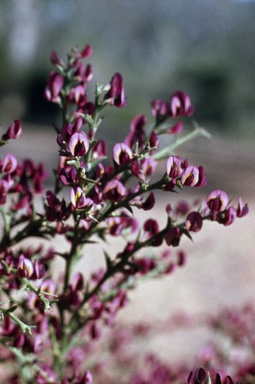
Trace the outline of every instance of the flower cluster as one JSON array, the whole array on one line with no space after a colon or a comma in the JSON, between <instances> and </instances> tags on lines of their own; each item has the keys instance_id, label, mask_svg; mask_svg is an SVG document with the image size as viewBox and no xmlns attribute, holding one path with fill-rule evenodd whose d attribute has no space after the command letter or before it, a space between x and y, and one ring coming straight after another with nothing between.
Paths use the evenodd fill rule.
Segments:
<instances>
[{"instance_id":1,"label":"flower cluster","mask_svg":"<svg viewBox=\"0 0 255 384\"><path fill-rule=\"evenodd\" d=\"M156 204L157 196L155 192L168 194L179 192L184 188L203 187L207 184L203 165L190 165L187 159L182 159L172 153L179 143L200 135L208 136L202 128L195 127L183 135L184 125L180 118L193 116L194 108L189 97L185 92L177 91L171 96L170 101L154 100L151 104L154 123L150 128L145 115L137 114L131 122L129 131L123 141L115 144L109 154L105 141L98 136L102 123L102 111L112 107L123 108L127 105L122 74L116 72L107 84L96 84L94 100L90 100L87 91L93 78L92 65L86 62L94 52L90 44L82 50L75 48L68 54L66 62L53 51L50 58L55 69L49 74L44 97L61 109L62 123L57 129L56 141L59 148L59 161L55 171L55 185L43 195L43 183L46 173L42 164L36 165L32 160L26 159L19 163L14 155L9 153L0 162L0 202L3 227L0 244L0 289L2 322L0 327L2 355L1 362L13 361L13 369L8 377L10 383L31 383L92 384L91 364L85 364L91 358L89 346L100 337L105 327L113 325L116 313L128 303L128 290L133 288L142 279L171 273L185 263L186 255L180 250L174 252L170 249L178 247L183 236L191 237L191 233L200 231L205 220L211 220L226 225L231 225L236 218L246 216L248 208L239 197L237 208L233 207L225 191L212 191L198 207L183 202L174 207L168 203L165 208L165 225L160 225L156 219L149 216L142 224L136 219L136 210L151 211ZM105 264L88 278L80 271L75 271L75 265L84 257L87 244L94 244L96 254L101 248L105 257ZM0 144L5 145L11 139L18 139L22 130L19 120L15 120L1 139ZM124 244L115 254L108 254L105 245L107 241L114 241L118 236ZM206 375L202 369L189 376L188 383L204 382ZM52 245L52 240L56 235L66 242L65 252ZM57 258L64 260L64 268L56 274L53 263ZM34 201L34 196L38 193L44 197L40 211ZM160 135L166 135L169 143L165 148L160 148ZM158 169L159 160L165 162L165 171L161 175ZM31 239L38 239L42 242L37 246L31 246ZM23 240L29 240L30 246L26 247ZM222 379L218 376L215 383L220 384ZM164 245L167 250L155 249ZM222 384L230 384L228 377ZM141 383L138 378L131 383ZM182 141L177 140L182 132ZM168 372L165 377L170 380Z\"/></svg>"}]
</instances>

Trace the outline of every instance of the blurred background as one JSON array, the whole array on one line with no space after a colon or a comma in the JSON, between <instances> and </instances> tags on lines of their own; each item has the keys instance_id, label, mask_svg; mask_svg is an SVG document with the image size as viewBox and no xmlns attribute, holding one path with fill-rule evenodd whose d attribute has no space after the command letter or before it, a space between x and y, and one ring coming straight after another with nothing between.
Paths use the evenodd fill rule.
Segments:
<instances>
[{"instance_id":1,"label":"blurred background","mask_svg":"<svg viewBox=\"0 0 255 384\"><path fill-rule=\"evenodd\" d=\"M131 119L139 112L150 117L150 101L155 98L169 98L173 91L180 88L189 94L196 110L194 118L213 134L213 141L202 138L190 143L177 153L182 157L187 158L196 165L203 164L207 173L209 190L216 188L224 189L230 196L237 198L240 194L251 206L250 216L226 229L208 222L204 233L195 236L195 244L183 243L192 259L185 268L170 279L143 285L132 296L133 303L124 314L124 320L140 317L153 319L172 310L185 308L190 311L205 310L216 310L220 305L237 304L254 297L255 279L254 230L254 189L255 90L255 1L218 0L7 0L0 1L0 120L3 131L17 116L22 120L24 135L18 142L8 145L8 152L14 147L14 152L21 156L26 156L45 161L48 168L55 167L58 155L52 123L58 121L58 113L55 107L44 101L43 94L48 74L52 67L49 61L50 51L55 49L63 58L74 44L82 48L89 42L94 48L94 55L88 60L93 64L95 80L107 83L117 70L124 76L128 106L120 110L111 108L105 119L102 133L111 145L111 137L121 140L128 130ZM160 216L170 198L165 196L154 217ZM192 197L201 192L188 190ZM188 347L185 338L183 348ZM96 263L92 256L91 265Z\"/></svg>"},{"instance_id":2,"label":"blurred background","mask_svg":"<svg viewBox=\"0 0 255 384\"><path fill-rule=\"evenodd\" d=\"M199 162L202 157L206 168L211 171L209 188L213 187L219 173L218 159L225 164L225 175L222 170L222 188L237 188L236 194L243 190L241 183L237 183L239 168L243 178L254 158L253 142L255 137L255 40L255 2L242 0L159 0L74 0L1 0L0 5L0 118L2 129L9 125L16 116L22 120L25 131L18 150L29 149L31 155L50 164L56 160L57 151L52 123L58 122L58 108L44 100L43 93L49 72L52 68L48 57L54 48L63 59L72 46L77 45L82 48L89 42L94 48L94 53L90 60L94 70L94 79L106 84L117 70L124 76L128 106L123 109L110 108L105 117L103 134L112 146L111 138L122 140L128 130L131 119L139 112L150 117L150 101L155 98L169 98L173 91L180 88L189 94L195 107L195 119L215 136L213 143L204 139L191 143L185 148L189 153L190 161ZM246 178L249 184L251 178L249 173ZM238 172L233 181L233 172Z\"/></svg>"},{"instance_id":3,"label":"blurred background","mask_svg":"<svg viewBox=\"0 0 255 384\"><path fill-rule=\"evenodd\" d=\"M94 55L90 59L94 67L95 78L99 81L108 82L115 71L121 72L125 79L125 87L128 100L128 108L120 113L114 112L115 125L120 115L123 126L123 113L128 122L137 112L150 113L149 101L153 98L167 98L176 89L183 89L190 94L196 108L195 118L202 124L227 135L254 138L255 104L255 76L254 72L255 54L255 22L255 1L215 0L95 0L46 0L42 1L28 0L1 0L0 7L0 101L1 122L19 116L23 121L49 124L54 117L55 108L43 100L43 92L48 73L52 68L48 57L53 48L64 57L73 45L77 45L81 48L89 42L94 46Z\"/></svg>"}]
</instances>

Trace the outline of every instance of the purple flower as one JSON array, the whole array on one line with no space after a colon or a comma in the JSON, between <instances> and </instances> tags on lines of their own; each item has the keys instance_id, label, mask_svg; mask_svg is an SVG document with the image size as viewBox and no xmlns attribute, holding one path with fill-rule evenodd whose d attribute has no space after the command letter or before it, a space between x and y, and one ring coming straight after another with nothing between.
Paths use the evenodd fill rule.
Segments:
<instances>
[{"instance_id":1,"label":"purple flower","mask_svg":"<svg viewBox=\"0 0 255 384\"><path fill-rule=\"evenodd\" d=\"M24 277L28 278L31 277L34 271L32 262L23 255L22 254L19 258L18 266L17 267L17 271L20 277Z\"/></svg>"},{"instance_id":2,"label":"purple flower","mask_svg":"<svg viewBox=\"0 0 255 384\"><path fill-rule=\"evenodd\" d=\"M115 162L119 165L123 165L129 163L133 156L133 154L130 148L126 144L122 143L118 143L114 145L113 150L113 158Z\"/></svg>"},{"instance_id":3,"label":"purple flower","mask_svg":"<svg viewBox=\"0 0 255 384\"><path fill-rule=\"evenodd\" d=\"M83 156L88 152L89 148L89 141L87 135L83 132L75 132L71 137L69 143L69 149L72 155L75 156Z\"/></svg>"},{"instance_id":4,"label":"purple flower","mask_svg":"<svg viewBox=\"0 0 255 384\"><path fill-rule=\"evenodd\" d=\"M127 102L124 96L124 92L123 79L122 75L118 73L115 73L111 80L110 84L110 88L108 92L106 94L104 98L104 101L108 103L117 107L121 108L125 106Z\"/></svg>"},{"instance_id":5,"label":"purple flower","mask_svg":"<svg viewBox=\"0 0 255 384\"><path fill-rule=\"evenodd\" d=\"M168 177L175 179L181 176L183 172L183 161L179 158L181 157L171 155L168 159L166 165L166 172Z\"/></svg>"},{"instance_id":6,"label":"purple flower","mask_svg":"<svg viewBox=\"0 0 255 384\"><path fill-rule=\"evenodd\" d=\"M238 217L242 217L246 215L247 213L248 215L249 210L248 206L246 203L243 207L243 203L241 197L238 198L237 216Z\"/></svg>"},{"instance_id":7,"label":"purple flower","mask_svg":"<svg viewBox=\"0 0 255 384\"><path fill-rule=\"evenodd\" d=\"M206 201L208 208L212 211L213 211L217 212L224 211L227 206L229 202L229 199L227 194L226 193L226 192L219 190L214 190L207 196Z\"/></svg>"},{"instance_id":8,"label":"purple flower","mask_svg":"<svg viewBox=\"0 0 255 384\"><path fill-rule=\"evenodd\" d=\"M5 157L2 164L1 171L9 174L15 171L17 167L17 160L13 154L8 153Z\"/></svg>"},{"instance_id":9,"label":"purple flower","mask_svg":"<svg viewBox=\"0 0 255 384\"><path fill-rule=\"evenodd\" d=\"M111 201L116 202L120 201L126 194L126 190L124 186L119 180L115 179L114 179L107 184L104 189L103 194L105 198Z\"/></svg>"},{"instance_id":10,"label":"purple flower","mask_svg":"<svg viewBox=\"0 0 255 384\"><path fill-rule=\"evenodd\" d=\"M70 199L71 203L74 208L79 209L93 206L94 203L93 202L90 198L86 198L86 197L83 191L80 187L75 187L71 189L70 194Z\"/></svg>"},{"instance_id":11,"label":"purple flower","mask_svg":"<svg viewBox=\"0 0 255 384\"><path fill-rule=\"evenodd\" d=\"M47 85L45 91L45 96L46 100L50 101L54 103L59 103L60 101L61 100L59 95L64 83L63 77L61 75L54 71L52 71L49 76L47 83Z\"/></svg>"},{"instance_id":12,"label":"purple flower","mask_svg":"<svg viewBox=\"0 0 255 384\"><path fill-rule=\"evenodd\" d=\"M190 116L194 113L194 109L191 103L191 101L189 97L185 92L181 91L176 91L172 96L170 102L170 116L174 117L185 116Z\"/></svg>"},{"instance_id":13,"label":"purple flower","mask_svg":"<svg viewBox=\"0 0 255 384\"><path fill-rule=\"evenodd\" d=\"M138 148L141 149L144 143L144 135L145 137L144 127L147 121L146 117L141 114L139 114L135 116L135 117L132 121L130 127L130 131L126 137L124 141L126 145L128 145L131 149L137 142L138 144Z\"/></svg>"},{"instance_id":14,"label":"purple flower","mask_svg":"<svg viewBox=\"0 0 255 384\"><path fill-rule=\"evenodd\" d=\"M199 367L200 368L196 368L193 372L191 372L188 378L188 384L209 384L211 380L207 373L203 368Z\"/></svg>"},{"instance_id":15,"label":"purple flower","mask_svg":"<svg viewBox=\"0 0 255 384\"><path fill-rule=\"evenodd\" d=\"M136 232L139 227L138 221L134 217L128 216L126 213L122 212L119 216L110 217L106 219L106 222L109 228L109 231L111 235L115 236L119 236L119 235L124 232L122 231L128 229L130 234L132 234Z\"/></svg>"},{"instance_id":16,"label":"purple flower","mask_svg":"<svg viewBox=\"0 0 255 384\"><path fill-rule=\"evenodd\" d=\"M162 122L168 117L169 113L169 105L165 100L159 99L158 100L154 100L151 102L152 110L152 115L156 118L158 122Z\"/></svg>"},{"instance_id":17,"label":"purple flower","mask_svg":"<svg viewBox=\"0 0 255 384\"><path fill-rule=\"evenodd\" d=\"M181 233L180 228L176 227L171 227L173 228L170 228L165 236L165 240L168 246L170 246L170 245L174 247L178 246L180 241Z\"/></svg>"},{"instance_id":18,"label":"purple flower","mask_svg":"<svg viewBox=\"0 0 255 384\"><path fill-rule=\"evenodd\" d=\"M148 157L143 159L139 162L138 160L133 162L131 166L131 170L134 175L139 178L144 182L146 182L146 177L150 176L155 172L157 165L158 164L156 160L155 161L152 157Z\"/></svg>"},{"instance_id":19,"label":"purple flower","mask_svg":"<svg viewBox=\"0 0 255 384\"><path fill-rule=\"evenodd\" d=\"M83 49L78 53L76 54L76 58L89 58L93 53L93 47L89 44L87 44L84 49Z\"/></svg>"},{"instance_id":20,"label":"purple flower","mask_svg":"<svg viewBox=\"0 0 255 384\"><path fill-rule=\"evenodd\" d=\"M5 203L6 201L9 188L9 184L6 180L2 179L0 181L0 205L6 204Z\"/></svg>"},{"instance_id":21,"label":"purple flower","mask_svg":"<svg viewBox=\"0 0 255 384\"><path fill-rule=\"evenodd\" d=\"M58 56L55 50L53 50L50 55L50 60L53 65L58 66L64 68L65 66L63 59L58 57Z\"/></svg>"},{"instance_id":22,"label":"purple flower","mask_svg":"<svg viewBox=\"0 0 255 384\"><path fill-rule=\"evenodd\" d=\"M191 187L196 186L199 181L199 170L197 167L193 166L188 166L184 171L181 177L181 181L183 185L189 186Z\"/></svg>"},{"instance_id":23,"label":"purple flower","mask_svg":"<svg viewBox=\"0 0 255 384\"><path fill-rule=\"evenodd\" d=\"M237 215L237 213L236 209L232 206L228 207L224 212L220 212L217 216L217 222L224 225L225 226L231 225L234 221Z\"/></svg>"},{"instance_id":24,"label":"purple flower","mask_svg":"<svg viewBox=\"0 0 255 384\"><path fill-rule=\"evenodd\" d=\"M166 131L170 134L175 135L181 133L183 130L183 124L180 120L179 122L178 122L173 126L171 127Z\"/></svg>"},{"instance_id":25,"label":"purple flower","mask_svg":"<svg viewBox=\"0 0 255 384\"><path fill-rule=\"evenodd\" d=\"M159 141L158 137L154 131L152 131L149 139L149 149L157 149L159 146Z\"/></svg>"},{"instance_id":26,"label":"purple flower","mask_svg":"<svg viewBox=\"0 0 255 384\"><path fill-rule=\"evenodd\" d=\"M200 213L193 211L195 212L190 212L187 217L185 223L185 225L188 231L191 231L196 232L200 231L202 227L203 221L202 217Z\"/></svg>"},{"instance_id":27,"label":"purple flower","mask_svg":"<svg viewBox=\"0 0 255 384\"><path fill-rule=\"evenodd\" d=\"M7 141L11 139L16 139L21 135L22 131L22 127L20 121L17 119L16 118L12 124L11 124L6 133L2 136L2 140Z\"/></svg>"}]
</instances>

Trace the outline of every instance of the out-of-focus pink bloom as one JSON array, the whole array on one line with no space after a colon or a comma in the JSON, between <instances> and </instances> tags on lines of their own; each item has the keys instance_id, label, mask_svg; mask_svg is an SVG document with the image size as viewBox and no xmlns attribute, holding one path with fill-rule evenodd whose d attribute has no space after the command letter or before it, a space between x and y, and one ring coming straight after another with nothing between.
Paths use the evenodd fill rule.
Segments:
<instances>
[{"instance_id":1,"label":"out-of-focus pink bloom","mask_svg":"<svg viewBox=\"0 0 255 384\"><path fill-rule=\"evenodd\" d=\"M104 98L105 102L120 108L124 107L127 103L127 102L124 95L123 76L119 73L115 73L111 80L110 84L110 88L108 92L106 94Z\"/></svg>"},{"instance_id":2,"label":"out-of-focus pink bloom","mask_svg":"<svg viewBox=\"0 0 255 384\"><path fill-rule=\"evenodd\" d=\"M203 166L199 166L198 168L199 172L199 179L196 185L194 186L197 187L204 187L207 183L207 181L206 174L205 174Z\"/></svg>"},{"instance_id":3,"label":"out-of-focus pink bloom","mask_svg":"<svg viewBox=\"0 0 255 384\"><path fill-rule=\"evenodd\" d=\"M66 67L65 66L63 59L58 57L58 56L55 50L53 50L50 55L50 60L53 65L58 66L62 68Z\"/></svg>"},{"instance_id":4,"label":"out-of-focus pink bloom","mask_svg":"<svg viewBox=\"0 0 255 384\"><path fill-rule=\"evenodd\" d=\"M159 146L159 141L158 137L154 131L152 131L149 139L149 148L152 149L157 149Z\"/></svg>"},{"instance_id":5,"label":"out-of-focus pink bloom","mask_svg":"<svg viewBox=\"0 0 255 384\"><path fill-rule=\"evenodd\" d=\"M214 190L207 196L206 201L208 208L212 211L218 212L223 211L225 210L229 202L229 199L227 194L226 193L226 192L219 190Z\"/></svg>"},{"instance_id":6,"label":"out-of-focus pink bloom","mask_svg":"<svg viewBox=\"0 0 255 384\"><path fill-rule=\"evenodd\" d=\"M92 157L95 159L102 158L106 156L107 150L106 144L104 140L98 140L98 141L94 147L93 146L92 153Z\"/></svg>"},{"instance_id":7,"label":"out-of-focus pink bloom","mask_svg":"<svg viewBox=\"0 0 255 384\"><path fill-rule=\"evenodd\" d=\"M131 166L131 170L133 174L139 178L144 182L146 182L146 178L150 176L155 172L157 165L158 164L156 160L155 161L152 157L148 157L143 159L139 162L138 160L133 162Z\"/></svg>"},{"instance_id":8,"label":"out-of-focus pink bloom","mask_svg":"<svg viewBox=\"0 0 255 384\"><path fill-rule=\"evenodd\" d=\"M69 143L69 149L72 155L75 156L83 156L88 152L89 148L89 141L86 134L83 132L75 132L71 137Z\"/></svg>"},{"instance_id":9,"label":"out-of-focus pink bloom","mask_svg":"<svg viewBox=\"0 0 255 384\"><path fill-rule=\"evenodd\" d=\"M2 134L2 140L7 141L11 139L18 139L22 132L22 127L19 119L15 119L13 123L10 126L7 131L3 136Z\"/></svg>"},{"instance_id":10,"label":"out-of-focus pink bloom","mask_svg":"<svg viewBox=\"0 0 255 384\"><path fill-rule=\"evenodd\" d=\"M225 225L226 226L231 225L234 221L237 215L237 213L236 209L232 206L230 206L223 212L217 215L217 221L220 223Z\"/></svg>"},{"instance_id":11,"label":"out-of-focus pink bloom","mask_svg":"<svg viewBox=\"0 0 255 384\"><path fill-rule=\"evenodd\" d=\"M124 141L126 145L127 145L131 148L138 143L138 148L141 149L144 144L144 135L145 137L144 127L147 121L147 118L143 115L138 113L132 121L130 127L130 131L126 137Z\"/></svg>"},{"instance_id":12,"label":"out-of-focus pink bloom","mask_svg":"<svg viewBox=\"0 0 255 384\"><path fill-rule=\"evenodd\" d=\"M170 102L170 116L174 117L185 116L190 116L194 113L194 109L191 103L190 97L184 92L182 91L176 91L172 96Z\"/></svg>"},{"instance_id":13,"label":"out-of-focus pink bloom","mask_svg":"<svg viewBox=\"0 0 255 384\"><path fill-rule=\"evenodd\" d=\"M243 207L243 203L241 197L238 198L237 216L238 217L242 217L246 215L247 213L248 215L249 210L248 206L246 203Z\"/></svg>"},{"instance_id":14,"label":"out-of-focus pink bloom","mask_svg":"<svg viewBox=\"0 0 255 384\"><path fill-rule=\"evenodd\" d=\"M103 194L105 198L111 201L116 202L120 201L126 194L126 189L122 183L119 180L115 179L114 179L107 184L104 189Z\"/></svg>"},{"instance_id":15,"label":"out-of-focus pink bloom","mask_svg":"<svg viewBox=\"0 0 255 384\"><path fill-rule=\"evenodd\" d=\"M144 224L143 227L143 228L145 232L148 237L152 237L156 235L159 231L159 227L157 221L153 219L147 219Z\"/></svg>"},{"instance_id":16,"label":"out-of-focus pink bloom","mask_svg":"<svg viewBox=\"0 0 255 384\"><path fill-rule=\"evenodd\" d=\"M45 96L46 100L50 101L54 103L59 103L60 101L61 100L59 95L64 83L63 77L58 73L54 71L52 71L49 76L47 83L47 85L45 91Z\"/></svg>"},{"instance_id":17,"label":"out-of-focus pink bloom","mask_svg":"<svg viewBox=\"0 0 255 384\"><path fill-rule=\"evenodd\" d=\"M138 230L139 226L138 220L133 217L127 215L127 214L123 212L118 216L110 217L106 219L106 222L109 228L109 231L111 235L115 236L119 236L119 235L124 232L122 231L127 229L131 232L129 233L134 233Z\"/></svg>"},{"instance_id":18,"label":"out-of-focus pink bloom","mask_svg":"<svg viewBox=\"0 0 255 384\"><path fill-rule=\"evenodd\" d=\"M178 227L172 227L174 228L170 228L165 236L165 240L168 246L172 246L175 247L179 245L181 234L180 228Z\"/></svg>"},{"instance_id":19,"label":"out-of-focus pink bloom","mask_svg":"<svg viewBox=\"0 0 255 384\"><path fill-rule=\"evenodd\" d=\"M154 100L151 102L152 110L152 115L158 119L158 121L162 121L163 120L169 115L169 105L166 101L161 99L156 99L158 100Z\"/></svg>"},{"instance_id":20,"label":"out-of-focus pink bloom","mask_svg":"<svg viewBox=\"0 0 255 384\"><path fill-rule=\"evenodd\" d=\"M185 225L188 231L191 231L196 232L200 231L202 227L203 221L201 214L198 212L192 211L194 212L190 212L187 217L185 223Z\"/></svg>"},{"instance_id":21,"label":"out-of-focus pink bloom","mask_svg":"<svg viewBox=\"0 0 255 384\"><path fill-rule=\"evenodd\" d=\"M93 49L92 45L88 44L79 52L80 53L76 55L76 57L81 58L89 58L93 53Z\"/></svg>"},{"instance_id":22,"label":"out-of-focus pink bloom","mask_svg":"<svg viewBox=\"0 0 255 384\"><path fill-rule=\"evenodd\" d=\"M170 135L171 134L175 135L181 133L183 130L183 124L180 120L179 122L177 122L174 126L170 127L167 131Z\"/></svg>"},{"instance_id":23,"label":"out-of-focus pink bloom","mask_svg":"<svg viewBox=\"0 0 255 384\"><path fill-rule=\"evenodd\" d=\"M114 145L113 150L113 158L115 162L119 165L123 165L129 163L133 156L132 150L124 143L118 143Z\"/></svg>"},{"instance_id":24,"label":"out-of-focus pink bloom","mask_svg":"<svg viewBox=\"0 0 255 384\"><path fill-rule=\"evenodd\" d=\"M65 185L73 185L78 184L79 179L77 169L73 166L66 166L66 167L58 169L59 178L61 182Z\"/></svg>"},{"instance_id":25,"label":"out-of-focus pink bloom","mask_svg":"<svg viewBox=\"0 0 255 384\"><path fill-rule=\"evenodd\" d=\"M210 381L210 376L208 380L208 375L206 371L202 368L201 367L197 368L193 371L190 374L188 378L188 384L209 384L211 380Z\"/></svg>"},{"instance_id":26,"label":"out-of-focus pink bloom","mask_svg":"<svg viewBox=\"0 0 255 384\"><path fill-rule=\"evenodd\" d=\"M2 164L1 170L2 172L11 173L15 171L17 167L17 160L15 156L13 154L9 153L5 156L5 157Z\"/></svg>"},{"instance_id":27,"label":"out-of-focus pink bloom","mask_svg":"<svg viewBox=\"0 0 255 384\"><path fill-rule=\"evenodd\" d=\"M83 275L79 272L75 273L75 274L72 279L71 287L72 291L79 291L83 289L84 281Z\"/></svg>"},{"instance_id":28,"label":"out-of-focus pink bloom","mask_svg":"<svg viewBox=\"0 0 255 384\"><path fill-rule=\"evenodd\" d=\"M6 180L2 179L0 181L0 205L6 204L5 203L6 201L9 188L9 184Z\"/></svg>"},{"instance_id":29,"label":"out-of-focus pink bloom","mask_svg":"<svg viewBox=\"0 0 255 384\"><path fill-rule=\"evenodd\" d=\"M70 91L68 95L68 100L71 102L75 104L79 104L80 102L84 97L86 93L86 85L83 83L81 83L70 89Z\"/></svg>"}]
</instances>

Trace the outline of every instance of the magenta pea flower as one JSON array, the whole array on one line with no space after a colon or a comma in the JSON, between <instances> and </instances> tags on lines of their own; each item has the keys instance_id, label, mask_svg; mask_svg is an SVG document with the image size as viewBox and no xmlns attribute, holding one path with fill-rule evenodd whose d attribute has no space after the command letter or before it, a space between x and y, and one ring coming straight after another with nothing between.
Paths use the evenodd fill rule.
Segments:
<instances>
[{"instance_id":1,"label":"magenta pea flower","mask_svg":"<svg viewBox=\"0 0 255 384\"><path fill-rule=\"evenodd\" d=\"M132 234L136 232L139 227L139 225L138 220L133 217L129 216L126 213L122 212L119 216L110 217L106 219L106 222L108 226L110 234L113 236L119 236L122 232L123 234L123 230L128 230Z\"/></svg>"},{"instance_id":2,"label":"magenta pea flower","mask_svg":"<svg viewBox=\"0 0 255 384\"><path fill-rule=\"evenodd\" d=\"M8 153L5 157L2 164L1 171L9 174L15 171L17 167L17 160L13 154Z\"/></svg>"},{"instance_id":3,"label":"magenta pea flower","mask_svg":"<svg viewBox=\"0 0 255 384\"><path fill-rule=\"evenodd\" d=\"M209 382L210 376L208 380L208 375L207 373L203 368L199 367L200 368L196 368L194 371L190 372L190 374L188 378L188 384L209 384L210 380Z\"/></svg>"},{"instance_id":4,"label":"magenta pea flower","mask_svg":"<svg viewBox=\"0 0 255 384\"><path fill-rule=\"evenodd\" d=\"M93 53L93 47L89 44L87 44L81 51L76 53L76 58L89 58Z\"/></svg>"},{"instance_id":5,"label":"magenta pea flower","mask_svg":"<svg viewBox=\"0 0 255 384\"><path fill-rule=\"evenodd\" d=\"M170 134L175 135L180 134L183 130L184 126L183 128L183 123L180 121L178 122L173 126L171 127L166 131Z\"/></svg>"},{"instance_id":6,"label":"magenta pea flower","mask_svg":"<svg viewBox=\"0 0 255 384\"><path fill-rule=\"evenodd\" d=\"M59 103L61 99L60 98L60 92L64 84L64 80L62 76L56 72L54 71L52 71L49 76L47 83L47 85L45 91L45 96L46 100L50 101L54 103Z\"/></svg>"},{"instance_id":7,"label":"magenta pea flower","mask_svg":"<svg viewBox=\"0 0 255 384\"><path fill-rule=\"evenodd\" d=\"M168 177L175 179L181 176L183 172L183 161L179 158L181 157L171 155L168 159L166 165L166 173Z\"/></svg>"},{"instance_id":8,"label":"magenta pea flower","mask_svg":"<svg viewBox=\"0 0 255 384\"><path fill-rule=\"evenodd\" d=\"M154 131L152 131L149 139L149 148L152 149L157 149L159 146L159 141L158 137Z\"/></svg>"},{"instance_id":9,"label":"magenta pea flower","mask_svg":"<svg viewBox=\"0 0 255 384\"><path fill-rule=\"evenodd\" d=\"M133 156L132 150L124 143L118 143L114 145L113 150L113 158L115 162L119 165L123 165L129 163Z\"/></svg>"},{"instance_id":10,"label":"magenta pea flower","mask_svg":"<svg viewBox=\"0 0 255 384\"><path fill-rule=\"evenodd\" d=\"M153 100L151 103L152 111L152 115L157 118L158 121L162 121L166 118L168 117L169 111L169 105L166 101L161 99L156 99L158 100Z\"/></svg>"},{"instance_id":11,"label":"magenta pea flower","mask_svg":"<svg viewBox=\"0 0 255 384\"><path fill-rule=\"evenodd\" d=\"M193 211L195 212L190 212L187 217L185 223L186 229L189 231L197 232L201 230L203 222L203 221L202 217L200 213Z\"/></svg>"},{"instance_id":12,"label":"magenta pea flower","mask_svg":"<svg viewBox=\"0 0 255 384\"><path fill-rule=\"evenodd\" d=\"M34 271L34 270L32 262L23 255L22 254L19 258L19 260L17 268L18 273L20 277L24 277L28 278L31 277Z\"/></svg>"},{"instance_id":13,"label":"magenta pea flower","mask_svg":"<svg viewBox=\"0 0 255 384\"><path fill-rule=\"evenodd\" d=\"M207 181L206 174L205 174L203 166L199 166L198 168L199 172L199 179L196 185L194 186L197 187L204 187L207 183Z\"/></svg>"},{"instance_id":14,"label":"magenta pea flower","mask_svg":"<svg viewBox=\"0 0 255 384\"><path fill-rule=\"evenodd\" d=\"M139 178L144 182L146 182L146 177L150 176L155 172L157 165L157 161L155 160L151 157L148 157L143 159L139 162L140 161L134 161L131 166L131 170L133 174Z\"/></svg>"},{"instance_id":15,"label":"magenta pea flower","mask_svg":"<svg viewBox=\"0 0 255 384\"><path fill-rule=\"evenodd\" d=\"M238 218L245 216L247 213L248 215L249 210L248 206L246 203L243 207L243 203L241 197L238 198L237 216L238 217L240 217Z\"/></svg>"},{"instance_id":16,"label":"magenta pea flower","mask_svg":"<svg viewBox=\"0 0 255 384\"><path fill-rule=\"evenodd\" d=\"M72 291L79 291L83 289L84 284L84 280L83 275L79 272L75 273L75 274L72 279L71 288Z\"/></svg>"},{"instance_id":17,"label":"magenta pea flower","mask_svg":"<svg viewBox=\"0 0 255 384\"><path fill-rule=\"evenodd\" d=\"M53 50L50 54L50 60L52 64L61 68L64 68L65 66L65 64L62 58L59 58L55 50Z\"/></svg>"},{"instance_id":18,"label":"magenta pea flower","mask_svg":"<svg viewBox=\"0 0 255 384\"><path fill-rule=\"evenodd\" d=\"M71 137L69 143L69 149L72 155L75 156L83 156L88 152L89 148L89 141L87 135L83 132L75 132Z\"/></svg>"},{"instance_id":19,"label":"magenta pea flower","mask_svg":"<svg viewBox=\"0 0 255 384\"><path fill-rule=\"evenodd\" d=\"M141 114L139 114L135 116L135 117L132 121L130 127L130 131L126 137L124 141L124 143L130 147L131 148L138 143L138 148L141 149L144 144L144 135L145 137L144 127L147 121L146 117Z\"/></svg>"},{"instance_id":20,"label":"magenta pea flower","mask_svg":"<svg viewBox=\"0 0 255 384\"><path fill-rule=\"evenodd\" d=\"M168 246L170 246L177 247L179 244L181 236L181 231L179 227L173 227L169 229L165 236L165 240Z\"/></svg>"},{"instance_id":21,"label":"magenta pea flower","mask_svg":"<svg viewBox=\"0 0 255 384\"><path fill-rule=\"evenodd\" d=\"M181 181L183 185L189 186L192 187L196 185L199 181L199 170L197 167L193 166L188 166L183 172L181 177Z\"/></svg>"},{"instance_id":22,"label":"magenta pea flower","mask_svg":"<svg viewBox=\"0 0 255 384\"><path fill-rule=\"evenodd\" d=\"M126 190L124 186L119 180L115 179L114 179L107 184L104 189L103 194L105 198L111 201L116 202L120 201L126 194Z\"/></svg>"},{"instance_id":23,"label":"magenta pea flower","mask_svg":"<svg viewBox=\"0 0 255 384\"><path fill-rule=\"evenodd\" d=\"M68 100L74 104L79 104L81 100L83 100L85 96L86 92L86 85L81 83L70 89L70 91L68 95Z\"/></svg>"},{"instance_id":24,"label":"magenta pea flower","mask_svg":"<svg viewBox=\"0 0 255 384\"><path fill-rule=\"evenodd\" d=\"M152 239L152 243L150 243L154 246L159 246L161 245L163 240L162 235L163 234L159 232L159 227L157 221L153 219L147 219L144 224L143 227L145 234L146 238L150 238Z\"/></svg>"},{"instance_id":25,"label":"magenta pea flower","mask_svg":"<svg viewBox=\"0 0 255 384\"><path fill-rule=\"evenodd\" d=\"M217 215L217 222L224 225L225 226L231 225L234 221L237 216L237 212L235 208L232 206L230 206L223 212Z\"/></svg>"},{"instance_id":26,"label":"magenta pea flower","mask_svg":"<svg viewBox=\"0 0 255 384\"><path fill-rule=\"evenodd\" d=\"M0 181L0 205L6 204L5 203L6 201L9 188L9 184L6 180L2 179Z\"/></svg>"},{"instance_id":27,"label":"magenta pea flower","mask_svg":"<svg viewBox=\"0 0 255 384\"><path fill-rule=\"evenodd\" d=\"M194 110L193 106L192 106L190 98L185 92L181 91L176 91L172 96L170 102L170 116L175 117L183 116L187 116L189 117L193 114Z\"/></svg>"},{"instance_id":28,"label":"magenta pea flower","mask_svg":"<svg viewBox=\"0 0 255 384\"><path fill-rule=\"evenodd\" d=\"M229 199L227 194L226 193L226 192L219 190L214 190L208 195L206 199L206 203L209 209L212 211L218 212L223 211L225 210L229 202Z\"/></svg>"},{"instance_id":29,"label":"magenta pea flower","mask_svg":"<svg viewBox=\"0 0 255 384\"><path fill-rule=\"evenodd\" d=\"M109 83L110 88L108 92L106 94L104 98L104 101L108 103L117 107L121 108L125 106L127 102L124 95L123 76L119 73L115 73L111 80L110 85Z\"/></svg>"},{"instance_id":30,"label":"magenta pea flower","mask_svg":"<svg viewBox=\"0 0 255 384\"><path fill-rule=\"evenodd\" d=\"M72 206L78 209L89 207L93 206L93 202L90 198L86 198L86 197L83 191L80 187L75 187L71 189L70 194L70 199Z\"/></svg>"},{"instance_id":31,"label":"magenta pea flower","mask_svg":"<svg viewBox=\"0 0 255 384\"><path fill-rule=\"evenodd\" d=\"M22 132L22 127L19 119L15 119L13 123L10 126L7 131L3 136L2 134L2 140L7 141L11 139L18 139Z\"/></svg>"},{"instance_id":32,"label":"magenta pea flower","mask_svg":"<svg viewBox=\"0 0 255 384\"><path fill-rule=\"evenodd\" d=\"M152 237L158 233L159 231L159 227L157 221L153 219L149 219L145 221L143 228L148 237Z\"/></svg>"}]
</instances>

